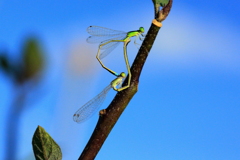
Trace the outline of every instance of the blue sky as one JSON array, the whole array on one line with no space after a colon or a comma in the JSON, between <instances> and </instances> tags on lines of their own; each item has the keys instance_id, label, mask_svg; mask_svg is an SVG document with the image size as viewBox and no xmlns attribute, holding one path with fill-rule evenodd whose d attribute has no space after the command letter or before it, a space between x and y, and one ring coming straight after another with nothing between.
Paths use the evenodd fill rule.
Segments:
<instances>
[{"instance_id":1,"label":"blue sky","mask_svg":"<svg viewBox=\"0 0 240 160\"><path fill-rule=\"evenodd\" d=\"M235 160L240 159L240 116L240 46L240 30L239 1L228 3L224 1L198 1L174 1L170 16L165 20L144 67L140 80L138 91L113 129L96 158L107 160L137 159L166 160L227 160ZM98 118L97 114L83 124L76 124L71 117L78 108L101 91L114 77L102 69L95 58L97 51L97 45L89 44L84 40L89 36L85 29L91 25L96 25L124 31L137 30L141 25L147 31L153 18L153 6L151 0L140 2L126 0L118 1L103 1L89 0L48 2L23 0L24 1L0 1L0 46L10 52L12 57L17 57L24 39L29 34L38 35L46 52L47 68L40 87L34 92L40 97L27 102L30 107L22 114L17 155L19 160L33 159L31 139L37 125L41 125L52 136L62 149L64 160L77 159L88 140L94 128ZM4 74L0 71L0 104L1 108L0 121L0 159L3 159L5 150L4 143L6 122L8 109L14 96L14 86ZM122 49L119 47L103 61L118 72L125 71L124 63L121 55ZM132 62L137 52L137 48L131 43L128 49L130 61ZM114 95L115 91L110 91L102 107L107 107Z\"/></svg>"}]
</instances>

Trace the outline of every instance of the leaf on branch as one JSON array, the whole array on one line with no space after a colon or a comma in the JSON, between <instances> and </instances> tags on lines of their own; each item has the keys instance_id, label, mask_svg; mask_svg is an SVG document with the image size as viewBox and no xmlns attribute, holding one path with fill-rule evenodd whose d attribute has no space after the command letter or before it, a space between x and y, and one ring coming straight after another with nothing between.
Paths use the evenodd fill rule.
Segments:
<instances>
[{"instance_id":1,"label":"leaf on branch","mask_svg":"<svg viewBox=\"0 0 240 160\"><path fill-rule=\"evenodd\" d=\"M162 7L166 6L169 2L169 0L152 0L154 4L155 5L159 5L157 6Z\"/></svg>"},{"instance_id":2,"label":"leaf on branch","mask_svg":"<svg viewBox=\"0 0 240 160\"><path fill-rule=\"evenodd\" d=\"M34 153L36 160L60 160L62 159L62 155L60 147L58 145L44 129L40 126L38 126L33 136L32 143L32 145Z\"/></svg>"},{"instance_id":3,"label":"leaf on branch","mask_svg":"<svg viewBox=\"0 0 240 160\"><path fill-rule=\"evenodd\" d=\"M160 10L160 7L165 7L169 2L169 0L152 0L154 4L155 14L155 16L157 16Z\"/></svg>"}]
</instances>

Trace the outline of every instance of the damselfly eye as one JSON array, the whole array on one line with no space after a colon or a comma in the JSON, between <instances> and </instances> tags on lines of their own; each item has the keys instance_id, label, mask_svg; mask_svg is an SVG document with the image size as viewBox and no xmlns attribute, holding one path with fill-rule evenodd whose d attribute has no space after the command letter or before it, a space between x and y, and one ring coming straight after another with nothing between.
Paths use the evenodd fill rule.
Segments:
<instances>
[{"instance_id":1,"label":"damselfly eye","mask_svg":"<svg viewBox=\"0 0 240 160\"><path fill-rule=\"evenodd\" d=\"M119 75L124 78L126 77L126 74L123 72Z\"/></svg>"},{"instance_id":2,"label":"damselfly eye","mask_svg":"<svg viewBox=\"0 0 240 160\"><path fill-rule=\"evenodd\" d=\"M138 29L143 33L144 33L144 29L145 28L141 27Z\"/></svg>"}]
</instances>

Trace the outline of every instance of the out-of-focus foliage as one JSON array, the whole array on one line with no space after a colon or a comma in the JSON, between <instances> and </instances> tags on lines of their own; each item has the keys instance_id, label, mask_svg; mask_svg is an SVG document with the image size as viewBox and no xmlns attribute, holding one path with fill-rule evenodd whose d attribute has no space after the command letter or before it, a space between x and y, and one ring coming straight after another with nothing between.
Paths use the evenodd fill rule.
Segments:
<instances>
[{"instance_id":1,"label":"out-of-focus foliage","mask_svg":"<svg viewBox=\"0 0 240 160\"><path fill-rule=\"evenodd\" d=\"M58 145L44 129L40 126L38 126L33 136L32 143L32 145L34 153L36 160L61 160L62 158L62 153L60 148Z\"/></svg>"},{"instance_id":2,"label":"out-of-focus foliage","mask_svg":"<svg viewBox=\"0 0 240 160\"><path fill-rule=\"evenodd\" d=\"M8 58L6 57L5 53L1 53L0 56L0 66L3 71L7 74L10 73L11 70Z\"/></svg>"},{"instance_id":3,"label":"out-of-focus foliage","mask_svg":"<svg viewBox=\"0 0 240 160\"><path fill-rule=\"evenodd\" d=\"M27 106L24 104L26 103L28 94L31 93L36 86L36 82L40 82L42 73L45 63L44 54L41 47L40 42L35 38L30 37L25 40L21 49L20 55L16 57L13 57L14 54L9 54L8 52L4 52L0 53L0 68L6 75L6 76L10 77L13 83L16 87L15 91L16 97L13 97L13 102L11 106L10 106L8 118L6 126L7 126L6 131L6 147L5 145L6 151L6 159L16 160L17 144L18 140L17 139L19 132L18 128L22 113L26 110ZM28 82L31 82L29 83L34 85L24 85ZM14 117L16 121L12 122L12 117Z\"/></svg>"},{"instance_id":4,"label":"out-of-focus foliage","mask_svg":"<svg viewBox=\"0 0 240 160\"><path fill-rule=\"evenodd\" d=\"M19 79L19 71L21 68L19 64L18 65L11 60L7 55L7 53L0 53L0 69L2 69L6 75L11 77L16 80Z\"/></svg>"},{"instance_id":5,"label":"out-of-focus foliage","mask_svg":"<svg viewBox=\"0 0 240 160\"><path fill-rule=\"evenodd\" d=\"M34 77L42 71L44 64L43 53L40 46L39 42L35 38L32 38L28 39L23 47L23 67L24 77L26 80L30 79Z\"/></svg>"},{"instance_id":6,"label":"out-of-focus foliage","mask_svg":"<svg viewBox=\"0 0 240 160\"><path fill-rule=\"evenodd\" d=\"M12 77L14 81L18 83L19 84L21 84L25 82L34 78L39 78L38 76L40 75L44 67L45 62L44 59L44 55L40 45L40 42L35 38L27 38L25 42L24 43L21 53L21 58L16 61L12 58L8 56L10 55L6 53L1 53L0 56L0 69L4 71L6 75Z\"/></svg>"}]
</instances>

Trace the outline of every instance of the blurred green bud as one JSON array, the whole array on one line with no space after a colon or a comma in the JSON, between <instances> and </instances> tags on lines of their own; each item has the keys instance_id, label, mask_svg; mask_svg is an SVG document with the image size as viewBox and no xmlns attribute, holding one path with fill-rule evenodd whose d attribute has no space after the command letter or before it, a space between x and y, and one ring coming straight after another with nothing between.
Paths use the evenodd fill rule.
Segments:
<instances>
[{"instance_id":1,"label":"blurred green bud","mask_svg":"<svg viewBox=\"0 0 240 160\"><path fill-rule=\"evenodd\" d=\"M165 7L169 2L169 0L152 0L155 6L156 5L159 7Z\"/></svg>"},{"instance_id":2,"label":"blurred green bud","mask_svg":"<svg viewBox=\"0 0 240 160\"><path fill-rule=\"evenodd\" d=\"M23 72L25 79L26 80L30 79L34 77L39 74L43 70L44 64L44 58L42 50L40 46L40 44L36 38L30 38L28 39L27 39L25 44L23 47Z\"/></svg>"},{"instance_id":3,"label":"blurred green bud","mask_svg":"<svg viewBox=\"0 0 240 160\"><path fill-rule=\"evenodd\" d=\"M169 0L152 0L154 4L155 16L156 19L158 15L158 14L160 10L160 7L165 7L169 2Z\"/></svg>"}]
</instances>

